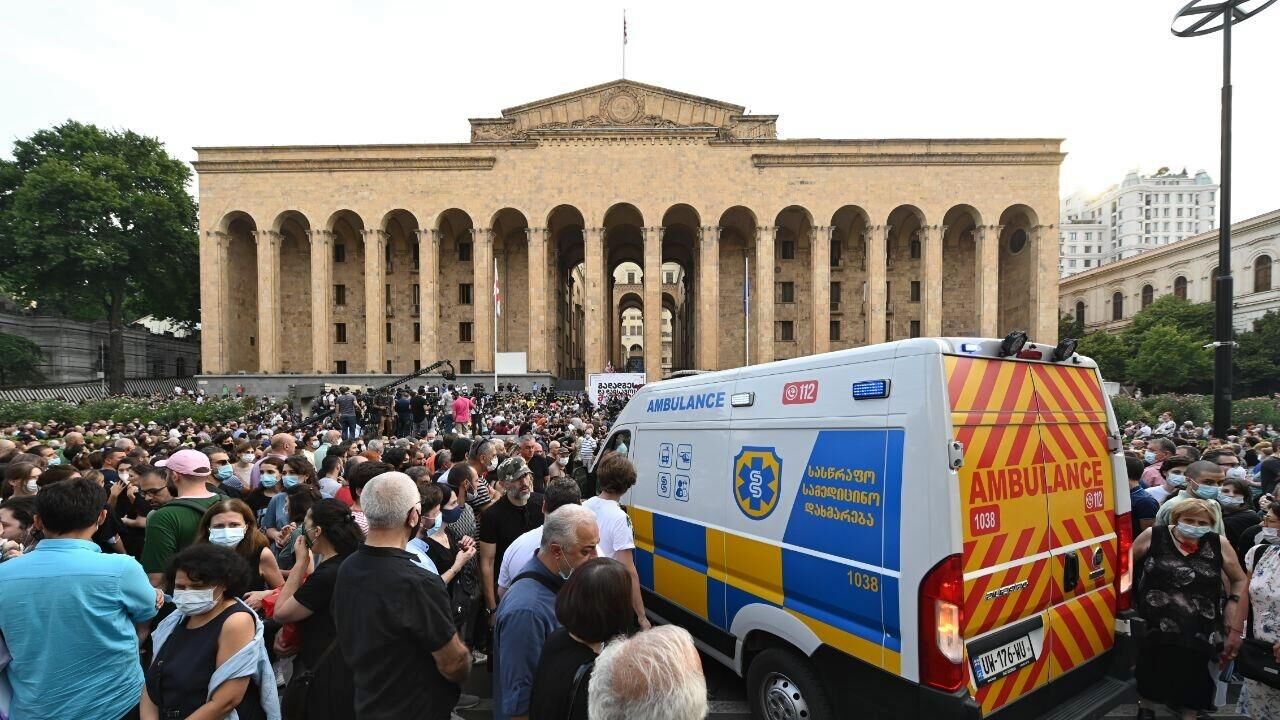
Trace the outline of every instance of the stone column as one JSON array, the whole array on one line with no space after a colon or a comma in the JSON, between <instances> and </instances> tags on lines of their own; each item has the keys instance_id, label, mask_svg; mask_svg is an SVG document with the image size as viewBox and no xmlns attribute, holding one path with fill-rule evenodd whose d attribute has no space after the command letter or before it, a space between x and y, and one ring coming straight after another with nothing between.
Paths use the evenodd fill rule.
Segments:
<instances>
[{"instance_id":1,"label":"stone column","mask_svg":"<svg viewBox=\"0 0 1280 720\"><path fill-rule=\"evenodd\" d=\"M887 295L886 291L887 275L887 240L890 229L890 225L873 225L867 227L866 248L867 288L866 292L867 344L882 343L886 341Z\"/></svg>"},{"instance_id":2,"label":"stone column","mask_svg":"<svg viewBox=\"0 0 1280 720\"><path fill-rule=\"evenodd\" d=\"M697 349L696 368L706 370L720 370L718 354L720 340L719 283L719 240L721 228L717 226L703 226L700 230L698 253L699 276L697 286L697 336L695 340Z\"/></svg>"},{"instance_id":3,"label":"stone column","mask_svg":"<svg viewBox=\"0 0 1280 720\"><path fill-rule=\"evenodd\" d=\"M548 334L548 326L546 296L547 228L526 228L528 255L527 268L528 304L529 310L528 329L528 371L546 371L551 367L547 360L548 349L554 347L555 337Z\"/></svg>"},{"instance_id":4,"label":"stone column","mask_svg":"<svg viewBox=\"0 0 1280 720\"><path fill-rule=\"evenodd\" d=\"M922 251L924 270L922 281L922 335L926 337L936 337L942 335L942 283L942 257L943 239L948 226L926 225L921 228Z\"/></svg>"},{"instance_id":5,"label":"stone column","mask_svg":"<svg viewBox=\"0 0 1280 720\"><path fill-rule=\"evenodd\" d=\"M998 332L999 282L999 238L1003 225L987 225L974 229L978 239L977 255L978 263L976 283L978 302L978 336L995 339Z\"/></svg>"},{"instance_id":6,"label":"stone column","mask_svg":"<svg viewBox=\"0 0 1280 720\"><path fill-rule=\"evenodd\" d=\"M312 327L312 371L316 373L330 373L335 370L333 359L333 310L334 306L333 287L333 232L325 230L314 230L310 232L311 254L311 276L310 280Z\"/></svg>"},{"instance_id":7,"label":"stone column","mask_svg":"<svg viewBox=\"0 0 1280 720\"><path fill-rule=\"evenodd\" d=\"M757 337L752 349L751 363L756 364L774 361L774 324L776 260L774 251L776 235L778 228L773 226L759 226L756 233L756 246L751 308L756 317L757 329Z\"/></svg>"},{"instance_id":8,"label":"stone column","mask_svg":"<svg viewBox=\"0 0 1280 720\"><path fill-rule=\"evenodd\" d=\"M810 251L812 283L812 321L813 355L830 351L830 246L832 234L834 228L830 226L814 226L812 230L812 237Z\"/></svg>"},{"instance_id":9,"label":"stone column","mask_svg":"<svg viewBox=\"0 0 1280 720\"><path fill-rule=\"evenodd\" d=\"M1058 229L1056 225L1038 225L1028 234L1034 251L1033 274L1029 281L1031 289L1031 311L1028 331L1034 340L1043 343L1057 343L1058 294L1057 289L1059 245ZM1140 291L1135 308L1141 308Z\"/></svg>"},{"instance_id":10,"label":"stone column","mask_svg":"<svg viewBox=\"0 0 1280 720\"><path fill-rule=\"evenodd\" d=\"M478 373L484 371L491 374L493 370L495 349L493 289L494 277L494 250L493 246L494 232L491 228L476 228L471 231L473 244L473 337L474 357L473 370Z\"/></svg>"},{"instance_id":11,"label":"stone column","mask_svg":"<svg viewBox=\"0 0 1280 720\"><path fill-rule=\"evenodd\" d=\"M605 368L607 355L606 340L607 332L604 301L607 282L605 275L605 261L603 227L588 227L583 229L584 255L584 286L582 290L584 301L584 371L587 375L600 372Z\"/></svg>"},{"instance_id":12,"label":"stone column","mask_svg":"<svg viewBox=\"0 0 1280 720\"><path fill-rule=\"evenodd\" d=\"M664 229L660 227L646 227L642 229L644 234L643 297L643 335L644 339L643 352L647 380L653 381L662 379L662 295L661 246Z\"/></svg>"},{"instance_id":13,"label":"stone column","mask_svg":"<svg viewBox=\"0 0 1280 720\"><path fill-rule=\"evenodd\" d=\"M257 253L258 324L257 343L259 356L258 371L265 373L279 373L281 369L280 352L281 323L280 292L280 252L281 236L273 231L254 231Z\"/></svg>"},{"instance_id":14,"label":"stone column","mask_svg":"<svg viewBox=\"0 0 1280 720\"><path fill-rule=\"evenodd\" d=\"M439 330L438 289L440 230L419 230L415 232L419 246L419 309L417 321L419 325L419 359L421 366L425 367L447 355L438 341Z\"/></svg>"},{"instance_id":15,"label":"stone column","mask_svg":"<svg viewBox=\"0 0 1280 720\"><path fill-rule=\"evenodd\" d=\"M209 374L224 373L230 370L228 366L227 328L229 324L228 316L229 248L230 238L226 233L212 230L206 232L201 248L201 266L203 270L200 276L201 294L201 337L202 371Z\"/></svg>"},{"instance_id":16,"label":"stone column","mask_svg":"<svg viewBox=\"0 0 1280 720\"><path fill-rule=\"evenodd\" d=\"M385 324L388 320L385 302L385 249L388 238L383 230L364 230L365 343L366 371L372 373L385 373L386 344Z\"/></svg>"}]
</instances>

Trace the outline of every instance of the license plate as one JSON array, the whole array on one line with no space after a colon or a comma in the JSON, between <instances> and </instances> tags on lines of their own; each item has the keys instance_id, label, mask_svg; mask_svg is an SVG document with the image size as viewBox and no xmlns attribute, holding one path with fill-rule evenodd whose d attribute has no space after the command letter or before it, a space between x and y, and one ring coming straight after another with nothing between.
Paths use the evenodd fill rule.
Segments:
<instances>
[{"instance_id":1,"label":"license plate","mask_svg":"<svg viewBox=\"0 0 1280 720\"><path fill-rule=\"evenodd\" d=\"M1029 634L1006 644L983 653L971 659L973 675L978 686L986 685L1015 672L1021 668L1034 663L1036 659Z\"/></svg>"}]
</instances>

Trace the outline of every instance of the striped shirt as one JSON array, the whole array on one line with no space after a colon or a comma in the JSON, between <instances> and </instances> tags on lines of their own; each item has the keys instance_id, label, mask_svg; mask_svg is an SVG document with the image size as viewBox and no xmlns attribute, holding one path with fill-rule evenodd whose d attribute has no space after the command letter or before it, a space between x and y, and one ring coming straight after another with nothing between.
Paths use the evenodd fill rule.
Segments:
<instances>
[{"instance_id":1,"label":"striped shirt","mask_svg":"<svg viewBox=\"0 0 1280 720\"><path fill-rule=\"evenodd\" d=\"M579 460L585 465L590 465L597 448L597 440L592 436L584 436L581 440L579 451Z\"/></svg>"}]
</instances>

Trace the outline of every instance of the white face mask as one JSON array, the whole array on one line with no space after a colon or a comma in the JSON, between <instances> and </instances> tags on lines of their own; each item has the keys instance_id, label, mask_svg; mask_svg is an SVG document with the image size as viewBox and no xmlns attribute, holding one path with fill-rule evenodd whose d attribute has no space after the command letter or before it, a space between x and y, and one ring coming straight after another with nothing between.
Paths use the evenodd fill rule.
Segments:
<instances>
[{"instance_id":1,"label":"white face mask","mask_svg":"<svg viewBox=\"0 0 1280 720\"><path fill-rule=\"evenodd\" d=\"M316 449L320 446L320 442L317 440L313 440L310 444L312 448L312 449Z\"/></svg>"},{"instance_id":2,"label":"white face mask","mask_svg":"<svg viewBox=\"0 0 1280 720\"><path fill-rule=\"evenodd\" d=\"M187 616L198 615L208 612L214 608L217 602L214 597L214 588L206 589L174 590L173 598L177 611Z\"/></svg>"},{"instance_id":3,"label":"white face mask","mask_svg":"<svg viewBox=\"0 0 1280 720\"><path fill-rule=\"evenodd\" d=\"M245 453L240 455L241 462L246 463L252 463L255 458L254 454L250 453Z\"/></svg>"},{"instance_id":4,"label":"white face mask","mask_svg":"<svg viewBox=\"0 0 1280 720\"><path fill-rule=\"evenodd\" d=\"M209 539L211 543L229 547L233 547L239 544L243 540L247 532L247 527L228 527L226 528L210 528L209 533Z\"/></svg>"},{"instance_id":5,"label":"white face mask","mask_svg":"<svg viewBox=\"0 0 1280 720\"><path fill-rule=\"evenodd\" d=\"M492 458L488 465L488 469L491 471L495 470L498 466L498 460L496 456Z\"/></svg>"},{"instance_id":6,"label":"white face mask","mask_svg":"<svg viewBox=\"0 0 1280 720\"><path fill-rule=\"evenodd\" d=\"M557 458L557 462L560 467L564 467L567 466L569 458L565 457Z\"/></svg>"},{"instance_id":7,"label":"white face mask","mask_svg":"<svg viewBox=\"0 0 1280 720\"><path fill-rule=\"evenodd\" d=\"M1269 527L1262 527L1257 537L1258 542L1275 542L1280 539L1280 529Z\"/></svg>"},{"instance_id":8,"label":"white face mask","mask_svg":"<svg viewBox=\"0 0 1280 720\"><path fill-rule=\"evenodd\" d=\"M31 479L26 482L25 488L27 492L32 493L36 493L39 488L37 479Z\"/></svg>"}]
</instances>

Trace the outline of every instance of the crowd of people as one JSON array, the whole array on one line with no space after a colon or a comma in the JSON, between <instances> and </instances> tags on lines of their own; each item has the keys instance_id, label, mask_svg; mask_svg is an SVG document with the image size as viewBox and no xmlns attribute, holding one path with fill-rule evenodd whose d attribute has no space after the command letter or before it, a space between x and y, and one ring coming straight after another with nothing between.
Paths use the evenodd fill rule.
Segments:
<instances>
[{"instance_id":1,"label":"crowd of people","mask_svg":"<svg viewBox=\"0 0 1280 720\"><path fill-rule=\"evenodd\" d=\"M54 422L0 428L0 557L0 716L68 720L202 718L446 718L481 701L463 691L477 665L488 671L493 718L699 718L707 714L706 686L691 636L679 627L651 628L641 598L631 525L617 501L637 480L625 448L599 447L614 413L579 396L508 389L496 395L439 385L368 393L340 387L320 397L309 413L335 411L319 423L306 423L285 405L263 402L249 418L217 423L179 422L171 426L111 419L72 427Z\"/></svg>"},{"instance_id":2,"label":"crowd of people","mask_svg":"<svg viewBox=\"0 0 1280 720\"><path fill-rule=\"evenodd\" d=\"M1210 429L1188 421L1180 424L1166 412L1154 429L1147 423L1129 423L1123 428L1128 446L1125 459L1130 490L1136 601L1146 627L1137 662L1137 688L1143 702L1138 718L1154 718L1155 708L1164 704L1186 720L1215 709L1222 701L1221 686L1243 679L1238 712L1255 720L1280 720L1280 685L1240 676L1235 672L1241 653L1262 648L1252 657L1280 666L1280 502L1276 502L1280 467L1274 444L1280 440L1272 425L1248 424L1229 430L1226 438L1215 438Z\"/></svg>"}]
</instances>

